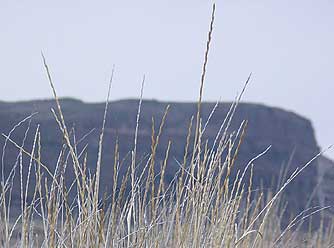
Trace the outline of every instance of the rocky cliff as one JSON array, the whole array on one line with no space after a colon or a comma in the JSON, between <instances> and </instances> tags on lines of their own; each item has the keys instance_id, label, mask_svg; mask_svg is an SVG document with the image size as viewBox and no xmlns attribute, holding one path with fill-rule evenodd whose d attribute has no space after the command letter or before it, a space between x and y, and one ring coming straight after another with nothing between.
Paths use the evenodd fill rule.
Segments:
<instances>
[{"instance_id":1,"label":"rocky cliff","mask_svg":"<svg viewBox=\"0 0 334 248\"><path fill-rule=\"evenodd\" d=\"M310 121L296 114L280 109L257 104L240 103L236 111L231 126L230 131L238 129L240 124L244 120L248 120L248 125L246 133L236 164L236 169L243 169L248 162L271 145L271 149L263 156L254 162L254 187L263 187L264 190L276 188L279 180L285 174L281 172L286 166L288 171L287 175L291 174L297 167L301 167L320 151L319 150ZM170 103L170 110L157 152L157 161L163 160L168 141L172 141L170 156L166 178L170 181L179 168L175 160L182 160L189 122L197 107L195 103L183 103L148 101L143 101L140 122L138 142L138 158L142 158L150 152L151 139L152 117L154 117L156 129L160 123L166 106ZM21 145L28 127L27 138L24 143L24 147L31 150L34 133L38 123L41 131L42 155L42 161L52 169L57 161L62 142L62 135L51 112L51 108L55 108L55 103L51 100L12 103L0 102L0 133L8 134L13 126L32 113L36 113L33 117L31 123L26 122L19 126L12 134L13 139ZM121 157L126 157L133 145L138 100L123 100L111 102L107 123L102 168L102 188L108 190L113 176L111 171L115 141L118 139ZM90 170L94 171L97 157L99 131L101 127L104 108L104 103L86 103L71 99L62 99L61 103L68 128L75 130L77 142L86 134L90 133L78 146L79 150L88 145L88 163ZM288 207L292 211L297 212L305 208L317 183L317 160L286 189L286 196L289 202ZM205 136L211 145L230 107L230 103L220 103L210 120ZM4 158L4 174L8 175L17 160L18 149L8 144ZM205 121L214 107L215 103L203 103L202 108L202 117ZM19 181L16 175L17 184L13 195L19 200ZM73 172L68 171L67 178L73 178ZM4 137L0 143L1 148L4 143ZM316 199L309 202L316 204ZM125 161L124 172L127 165Z\"/></svg>"},{"instance_id":2,"label":"rocky cliff","mask_svg":"<svg viewBox=\"0 0 334 248\"><path fill-rule=\"evenodd\" d=\"M330 216L334 215L334 208L333 210L334 202L334 162L329 159L324 157L320 157L318 161L318 192L320 204L321 206L326 207L331 206L331 208L330 208L325 211L325 215Z\"/></svg>"}]
</instances>

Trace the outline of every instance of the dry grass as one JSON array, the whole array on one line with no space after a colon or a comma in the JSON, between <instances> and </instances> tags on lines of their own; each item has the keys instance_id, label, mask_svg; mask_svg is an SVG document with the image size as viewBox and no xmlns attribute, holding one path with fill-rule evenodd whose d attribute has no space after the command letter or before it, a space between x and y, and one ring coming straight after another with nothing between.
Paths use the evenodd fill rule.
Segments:
<instances>
[{"instance_id":1,"label":"dry grass","mask_svg":"<svg viewBox=\"0 0 334 248\"><path fill-rule=\"evenodd\" d=\"M269 148L258 155L246 165L243 171L239 171L235 179L230 174L234 167L236 158L246 130L247 122L241 123L240 128L231 134L227 131L242 94L231 107L221 126L212 147L208 147L207 142L203 137L208 120L204 126L201 117L201 106L207 63L213 28L215 6L212 15L204 60L196 118L190 120L183 161L179 162L169 159L170 142L166 148L165 158L159 172L155 172L155 154L168 112L167 108L159 129L155 130L154 119L152 125L151 148L144 171L138 171L136 155L137 145L137 135L140 123L141 99L139 102L134 146L131 152L131 162L127 166L127 173L123 177L119 174L122 160L119 155L117 142L114 148L115 154L113 169L113 185L109 200L100 195L99 185L104 129L107 115L110 86L103 117L95 175L87 174L87 154L83 154L84 159L80 159L72 135L68 130L47 63L43 55L44 64L58 109L53 111L55 119L63 135L64 145L58 157L69 156L76 174L70 189L65 184L67 162L60 159L52 172L41 160L41 135L38 126L36 130L32 149L28 151L11 139L11 133L5 135L6 143L13 143L19 150L18 160L21 188L21 214L17 219L11 219L11 182L13 174L1 180L0 211L0 243L2 247L194 247L331 247L334 239L332 228L311 233L301 233L297 227L306 217L297 216L285 230L281 230L279 225L282 213L279 207L281 194L289 183L305 169L310 163L293 173L277 193L264 196L264 192L252 192L253 162L265 153ZM164 175L169 163L177 163L180 168L171 184L165 186ZM36 185L30 186L34 188L33 200L28 201L28 189L32 172L36 178ZM26 165L29 169L28 177L22 178L22 167ZM30 164L23 164L22 154L30 156ZM75 191L76 196L73 202L68 195L70 190ZM316 208L309 210L309 216L323 209ZM249 181L245 182L245 174L250 171L251 175ZM30 116L22 122L29 121L34 116ZM125 193L128 186L131 193Z\"/></svg>"}]
</instances>

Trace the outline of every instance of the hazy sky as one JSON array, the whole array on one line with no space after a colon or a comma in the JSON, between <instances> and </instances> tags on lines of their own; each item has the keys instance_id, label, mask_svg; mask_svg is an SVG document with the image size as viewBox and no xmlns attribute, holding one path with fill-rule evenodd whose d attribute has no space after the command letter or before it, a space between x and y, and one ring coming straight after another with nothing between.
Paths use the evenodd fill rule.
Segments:
<instances>
[{"instance_id":1,"label":"hazy sky","mask_svg":"<svg viewBox=\"0 0 334 248\"><path fill-rule=\"evenodd\" d=\"M87 101L104 101L112 65L116 64L116 71L112 97L114 99L138 97L142 75L146 74L145 98L163 100L193 101L197 99L200 74L211 10L211 2L202 0L136 1L76 1L72 0L42 1L0 0L0 100L10 101L52 97L42 65L40 51L44 52L50 66L59 95L75 97ZM334 142L333 113L334 102L333 98L334 20L334 0L223 0L217 2L216 20L205 88L204 100L232 100L241 88L249 73L253 72L252 81L244 96L245 101L258 102L291 110L305 116L313 121L319 143L323 147Z\"/></svg>"}]
</instances>

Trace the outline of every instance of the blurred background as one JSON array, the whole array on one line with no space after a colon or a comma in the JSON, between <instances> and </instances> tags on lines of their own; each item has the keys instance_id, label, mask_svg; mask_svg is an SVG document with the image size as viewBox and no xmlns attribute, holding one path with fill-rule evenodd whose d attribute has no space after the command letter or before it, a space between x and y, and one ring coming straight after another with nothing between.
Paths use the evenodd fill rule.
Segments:
<instances>
[{"instance_id":1,"label":"blurred background","mask_svg":"<svg viewBox=\"0 0 334 248\"><path fill-rule=\"evenodd\" d=\"M147 75L143 98L173 101L197 101L200 75L212 5L211 1L198 0L138 1L29 1L1 0L0 5L0 101L13 101L51 98L51 93L42 64L41 51L45 54L52 72L59 96L73 97L90 102L100 102L105 100L112 67L115 63L116 71L111 100L139 97L141 77ZM334 142L334 133L332 127L334 119L332 112L334 100L332 96L334 89L333 79L334 37L333 31L334 17L334 2L327 0L289 0L252 0L226 0L217 2L216 18L204 94L204 101L232 101L241 89L249 74L253 73L251 82L244 96L243 101L261 103L286 109L302 115L312 120L318 142L323 148ZM327 154L334 159L334 151Z\"/></svg>"}]
</instances>

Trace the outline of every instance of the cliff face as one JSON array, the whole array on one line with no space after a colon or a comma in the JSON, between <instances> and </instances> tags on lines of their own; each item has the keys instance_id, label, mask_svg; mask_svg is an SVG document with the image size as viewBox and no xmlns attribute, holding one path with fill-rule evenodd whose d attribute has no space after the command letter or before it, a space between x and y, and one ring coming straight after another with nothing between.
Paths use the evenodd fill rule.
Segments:
<instances>
[{"instance_id":1,"label":"cliff face","mask_svg":"<svg viewBox=\"0 0 334 248\"><path fill-rule=\"evenodd\" d=\"M318 161L318 176L319 190L318 190L320 205L323 207L332 206L334 205L334 162L325 157L321 157ZM325 215L333 216L334 211L333 207L330 207L332 208L326 210Z\"/></svg>"},{"instance_id":2,"label":"cliff face","mask_svg":"<svg viewBox=\"0 0 334 248\"><path fill-rule=\"evenodd\" d=\"M271 144L271 149L263 156L254 162L254 175L253 186L275 189L282 174L282 168L288 164L288 175L292 173L297 167L301 167L319 152L311 122L293 113L276 108L267 107L262 105L241 103L238 107L231 125L230 131L237 130L243 120L248 120L248 125L246 133L236 164L236 169L243 169L250 160L263 151ZM54 101L31 101L27 102L11 103L0 102L0 132L8 134L11 128L25 117L34 112L38 112L32 119L24 146L29 150L31 150L34 131L39 123L40 125L42 145L42 161L51 168L55 166L61 148L62 136L50 109L55 107ZM121 157L126 157L127 153L133 148L134 133L138 106L138 100L124 100L111 103L107 121L102 169L102 188L108 189L111 185L112 175L113 153L115 142L118 138ZM101 127L104 108L104 103L90 104L70 99L63 99L61 102L68 128L74 128L77 142L86 134L93 130L78 146L79 151L88 143L88 164L91 170L95 168L97 156L99 131ZM170 181L179 168L175 160L182 161L189 122L197 107L195 103L170 103L170 110L157 152L157 161L163 160L168 141L172 142L166 177ZM304 209L317 183L317 162L313 162L286 190L289 211L297 212ZM143 101L140 122L138 142L138 161L150 152L152 117L154 115L156 130L160 123L167 103L152 101ZM209 145L213 141L230 107L230 103L220 103L212 117L205 133L205 138L209 139ZM8 175L15 164L18 152L12 145L8 145L6 151L4 159L5 174ZM30 123L26 122L16 129L12 136L17 143L21 144L26 130ZM202 106L203 119L204 123L215 104L205 102ZM19 199L19 181L17 177L17 187L14 191L14 196ZM73 173L69 170L66 175L69 179L73 178ZM128 165L126 159L122 168L123 173ZM4 143L4 137L0 141L1 148Z\"/></svg>"}]
</instances>

